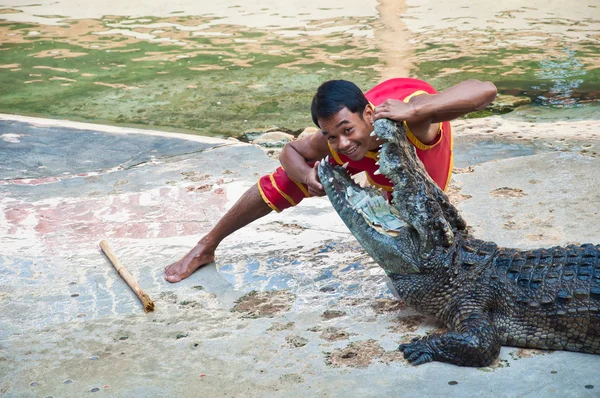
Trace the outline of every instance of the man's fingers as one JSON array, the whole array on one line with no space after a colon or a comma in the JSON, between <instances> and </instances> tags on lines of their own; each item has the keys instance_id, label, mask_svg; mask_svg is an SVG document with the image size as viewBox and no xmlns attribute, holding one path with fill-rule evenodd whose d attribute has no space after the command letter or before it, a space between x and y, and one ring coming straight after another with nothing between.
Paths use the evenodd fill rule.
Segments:
<instances>
[{"instance_id":1,"label":"man's fingers","mask_svg":"<svg viewBox=\"0 0 600 398\"><path fill-rule=\"evenodd\" d=\"M324 196L325 194L324 190L321 189L319 190L309 186L309 187L308 191L311 196L316 197Z\"/></svg>"},{"instance_id":2,"label":"man's fingers","mask_svg":"<svg viewBox=\"0 0 600 398\"><path fill-rule=\"evenodd\" d=\"M308 174L308 181L305 183L308 187L308 191L311 196L323 196L325 193L322 185L320 182L318 172L318 167L321 161L316 161L313 165L312 171Z\"/></svg>"},{"instance_id":3,"label":"man's fingers","mask_svg":"<svg viewBox=\"0 0 600 398\"><path fill-rule=\"evenodd\" d=\"M324 194L324 189L322 185L318 180L309 186L316 192L323 192Z\"/></svg>"},{"instance_id":4,"label":"man's fingers","mask_svg":"<svg viewBox=\"0 0 600 398\"><path fill-rule=\"evenodd\" d=\"M381 104L375 107L374 110L375 113L389 111L391 105L388 100L386 100Z\"/></svg>"},{"instance_id":5,"label":"man's fingers","mask_svg":"<svg viewBox=\"0 0 600 398\"><path fill-rule=\"evenodd\" d=\"M315 174L313 175L314 179L307 184L309 189L309 193L313 196L322 196L325 194L324 189L315 171Z\"/></svg>"},{"instance_id":6,"label":"man's fingers","mask_svg":"<svg viewBox=\"0 0 600 398\"><path fill-rule=\"evenodd\" d=\"M383 112L377 112L373 115L373 119L376 120L384 118L390 118L391 114L391 113L381 111Z\"/></svg>"}]
</instances>

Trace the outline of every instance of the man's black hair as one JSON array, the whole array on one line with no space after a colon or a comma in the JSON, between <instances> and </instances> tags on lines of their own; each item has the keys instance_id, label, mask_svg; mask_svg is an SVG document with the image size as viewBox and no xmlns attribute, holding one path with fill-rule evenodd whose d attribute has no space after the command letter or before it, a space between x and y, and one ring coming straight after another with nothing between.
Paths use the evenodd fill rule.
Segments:
<instances>
[{"instance_id":1,"label":"man's black hair","mask_svg":"<svg viewBox=\"0 0 600 398\"><path fill-rule=\"evenodd\" d=\"M358 113L362 120L362 112L369 103L365 96L358 86L349 81L343 80L331 80L324 83L318 88L317 92L313 98L311 108L311 112L313 121L319 128L318 119L322 119L327 118L335 114L345 107L349 109L352 113Z\"/></svg>"}]
</instances>

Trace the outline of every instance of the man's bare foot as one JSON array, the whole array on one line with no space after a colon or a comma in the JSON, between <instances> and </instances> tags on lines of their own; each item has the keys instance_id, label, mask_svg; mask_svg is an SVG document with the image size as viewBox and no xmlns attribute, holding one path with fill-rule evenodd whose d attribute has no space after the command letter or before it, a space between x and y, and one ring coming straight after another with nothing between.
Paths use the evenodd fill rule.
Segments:
<instances>
[{"instance_id":1,"label":"man's bare foot","mask_svg":"<svg viewBox=\"0 0 600 398\"><path fill-rule=\"evenodd\" d=\"M214 249L208 247L204 244L199 243L188 253L180 260L166 267L164 271L164 278L168 281L172 283L178 282L188 277L200 267L214 261Z\"/></svg>"}]
</instances>

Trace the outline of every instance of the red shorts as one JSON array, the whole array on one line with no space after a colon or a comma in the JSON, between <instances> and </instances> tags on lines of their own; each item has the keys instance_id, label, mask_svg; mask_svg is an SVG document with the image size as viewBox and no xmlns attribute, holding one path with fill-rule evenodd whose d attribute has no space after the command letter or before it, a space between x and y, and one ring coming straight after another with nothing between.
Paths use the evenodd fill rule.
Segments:
<instances>
[{"instance_id":1,"label":"red shorts","mask_svg":"<svg viewBox=\"0 0 600 398\"><path fill-rule=\"evenodd\" d=\"M450 180L453 163L452 148L453 144L450 122L442 122L440 126L440 133L436 142L426 145L419 141L405 123L408 139L415 147L417 155L424 165L425 169L439 187L445 190ZM290 179L282 167L278 167L274 173L261 177L258 183L260 194L269 207L278 212L296 205L304 198L310 196L305 185ZM407 102L413 96L425 93L434 95L436 91L428 84L420 80L407 78L386 80L364 94L370 102L376 106L388 99L395 99ZM365 172L370 183L388 192L392 190L392 184L385 176L373 174L379 168L375 163L377 159L377 153L369 152L361 161L353 161L331 149L330 163L339 164L349 163L347 169L350 174Z\"/></svg>"},{"instance_id":2,"label":"red shorts","mask_svg":"<svg viewBox=\"0 0 600 398\"><path fill-rule=\"evenodd\" d=\"M258 182L258 189L264 201L269 207L277 212L280 212L285 209L297 205L303 198L311 196L306 185L295 181L288 177L284 169L280 166L273 173L261 177ZM313 162L308 163L312 166Z\"/></svg>"}]
</instances>

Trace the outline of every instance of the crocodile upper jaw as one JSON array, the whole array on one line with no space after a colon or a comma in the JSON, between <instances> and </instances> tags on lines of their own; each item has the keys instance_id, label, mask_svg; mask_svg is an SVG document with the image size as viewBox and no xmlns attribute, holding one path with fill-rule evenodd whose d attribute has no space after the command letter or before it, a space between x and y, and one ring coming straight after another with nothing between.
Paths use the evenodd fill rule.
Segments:
<instances>
[{"instance_id":1,"label":"crocodile upper jaw","mask_svg":"<svg viewBox=\"0 0 600 398\"><path fill-rule=\"evenodd\" d=\"M320 163L318 171L321 182L333 206L349 229L373 259L389 274L411 274L419 272L419 258L415 231L401 222L391 211L386 201L378 190L368 187L364 188L359 185L350 177L342 166L333 166L328 162L324 161ZM390 233L373 224L372 210L374 206L377 210L377 214L398 226L397 231Z\"/></svg>"}]
</instances>

